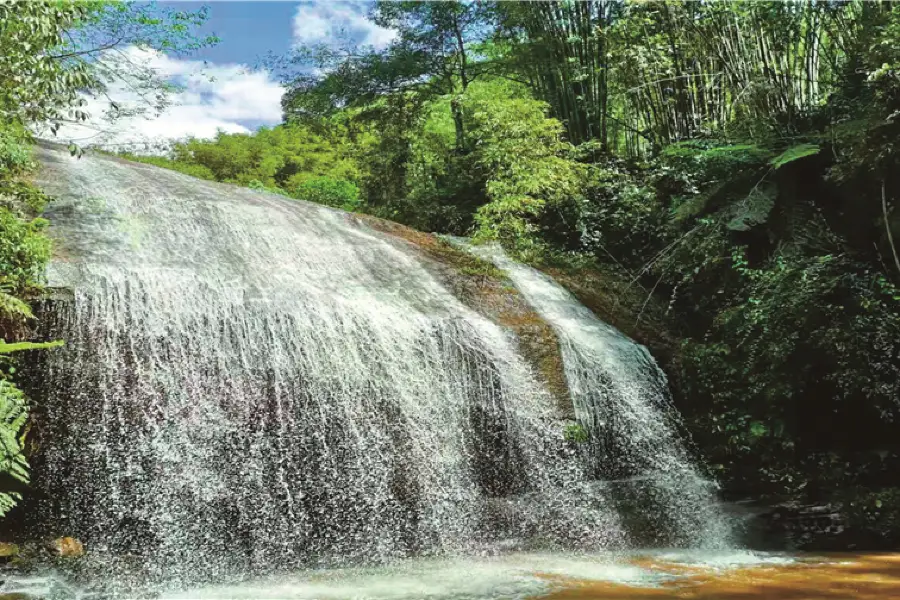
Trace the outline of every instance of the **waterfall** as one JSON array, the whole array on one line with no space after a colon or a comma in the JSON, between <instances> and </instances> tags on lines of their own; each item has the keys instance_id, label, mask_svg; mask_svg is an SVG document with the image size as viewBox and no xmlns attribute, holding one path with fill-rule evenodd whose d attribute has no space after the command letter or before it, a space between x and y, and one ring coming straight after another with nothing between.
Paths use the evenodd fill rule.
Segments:
<instances>
[{"instance_id":1,"label":"waterfall","mask_svg":"<svg viewBox=\"0 0 900 600\"><path fill-rule=\"evenodd\" d=\"M414 249L341 211L98 155L72 159L64 149L44 147L39 185L56 198L48 211L56 253L48 274L50 286L71 290L72 298L47 303L42 319L46 335L65 338L66 347L48 354L35 376L44 416L35 478L48 494L40 509L55 530L79 537L98 554L141 556L146 576L183 583L234 574L310 566L382 562L412 555L470 554L506 547L625 548L643 539L626 513L648 511L659 538L683 546L719 544L726 538L711 493L690 463L670 423L672 411L663 404L665 382L647 352L600 322L550 281L498 258L521 291L558 333L577 417L592 432L589 450L567 440L558 405L519 350L516 335L460 302ZM650 483L633 494L605 481L622 475L646 477ZM647 506L626 508L626 496Z\"/></svg>"},{"instance_id":2,"label":"waterfall","mask_svg":"<svg viewBox=\"0 0 900 600\"><path fill-rule=\"evenodd\" d=\"M680 544L725 547L731 542L731 527L716 507L710 488L713 484L698 471L678 434L680 424L677 411L672 406L665 375L647 350L599 319L570 293L548 276L535 269L513 261L496 245L473 246L461 240L452 240L471 252L492 262L507 274L529 302L554 329L559 337L565 372L577 419L586 431L585 462L592 477L600 481L623 484L618 495L630 505L642 507L641 517L653 532L667 534Z\"/></svg>"}]
</instances>

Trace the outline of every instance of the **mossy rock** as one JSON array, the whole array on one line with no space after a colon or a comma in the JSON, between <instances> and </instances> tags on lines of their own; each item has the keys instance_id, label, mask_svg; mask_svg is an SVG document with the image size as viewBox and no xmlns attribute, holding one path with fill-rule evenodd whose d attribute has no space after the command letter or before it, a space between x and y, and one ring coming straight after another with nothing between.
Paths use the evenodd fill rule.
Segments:
<instances>
[{"instance_id":1,"label":"mossy rock","mask_svg":"<svg viewBox=\"0 0 900 600\"><path fill-rule=\"evenodd\" d=\"M19 546L16 543L0 542L0 560L9 560L14 558L18 556L20 552Z\"/></svg>"}]
</instances>

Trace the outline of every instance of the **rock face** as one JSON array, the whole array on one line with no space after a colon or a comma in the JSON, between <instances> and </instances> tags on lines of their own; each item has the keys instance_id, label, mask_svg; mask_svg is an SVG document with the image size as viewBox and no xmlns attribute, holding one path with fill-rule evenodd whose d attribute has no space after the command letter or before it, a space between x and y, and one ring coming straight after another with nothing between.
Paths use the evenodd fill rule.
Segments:
<instances>
[{"instance_id":1,"label":"rock face","mask_svg":"<svg viewBox=\"0 0 900 600\"><path fill-rule=\"evenodd\" d=\"M494 265L459 248L434 234L425 233L397 223L362 214L353 214L351 218L390 236L397 243L411 245L427 261L432 271L462 303L483 316L515 332L520 350L557 402L558 416L561 420L572 420L575 415L566 380L559 341L553 329L524 298L505 274Z\"/></svg>"},{"instance_id":2,"label":"rock face","mask_svg":"<svg viewBox=\"0 0 900 600\"><path fill-rule=\"evenodd\" d=\"M76 558L84 555L84 546L80 541L72 537L60 537L48 543L48 549L56 556L64 558Z\"/></svg>"}]
</instances>

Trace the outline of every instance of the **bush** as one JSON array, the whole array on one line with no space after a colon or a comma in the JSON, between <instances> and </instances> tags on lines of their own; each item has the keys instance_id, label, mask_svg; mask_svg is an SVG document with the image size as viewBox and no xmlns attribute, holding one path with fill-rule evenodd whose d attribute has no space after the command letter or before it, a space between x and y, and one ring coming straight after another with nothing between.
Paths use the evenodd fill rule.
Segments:
<instances>
[{"instance_id":1,"label":"bush","mask_svg":"<svg viewBox=\"0 0 900 600\"><path fill-rule=\"evenodd\" d=\"M40 285L46 263L50 257L51 247L50 240L42 233L48 221L38 218L28 221L19 218L8 209L0 209L0 283L14 293L22 293Z\"/></svg>"},{"instance_id":2,"label":"bush","mask_svg":"<svg viewBox=\"0 0 900 600\"><path fill-rule=\"evenodd\" d=\"M0 126L0 174L5 178L23 172L32 166L32 157L26 134L20 127Z\"/></svg>"},{"instance_id":3,"label":"bush","mask_svg":"<svg viewBox=\"0 0 900 600\"><path fill-rule=\"evenodd\" d=\"M639 172L630 172L617 165L592 165L583 203L578 210L577 221L583 247L605 262L611 258L632 270L640 268L647 257L651 257L663 246L667 236L666 227L669 215L652 186L646 181L647 177Z\"/></svg>"},{"instance_id":4,"label":"bush","mask_svg":"<svg viewBox=\"0 0 900 600\"><path fill-rule=\"evenodd\" d=\"M324 176L308 178L291 191L291 195L296 198L350 211L356 210L360 204L360 197L359 188L351 181Z\"/></svg>"}]
</instances>

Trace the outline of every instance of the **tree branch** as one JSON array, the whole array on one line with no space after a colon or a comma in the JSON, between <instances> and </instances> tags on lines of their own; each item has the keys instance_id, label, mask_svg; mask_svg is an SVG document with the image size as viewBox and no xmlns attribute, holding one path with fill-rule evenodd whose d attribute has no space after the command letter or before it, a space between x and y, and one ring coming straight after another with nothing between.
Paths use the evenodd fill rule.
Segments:
<instances>
[{"instance_id":1,"label":"tree branch","mask_svg":"<svg viewBox=\"0 0 900 600\"><path fill-rule=\"evenodd\" d=\"M886 197L885 184L883 179L881 189L882 206L883 216L887 237L898 273L900 273L900 256L898 256L898 252L894 242L893 236L888 217L888 213Z\"/></svg>"},{"instance_id":2,"label":"tree branch","mask_svg":"<svg viewBox=\"0 0 900 600\"><path fill-rule=\"evenodd\" d=\"M57 60L76 57L86 55L93 54L114 48L122 42L123 38L116 39L117 40L96 48L71 52L57 55L50 55L46 58Z\"/></svg>"}]
</instances>

